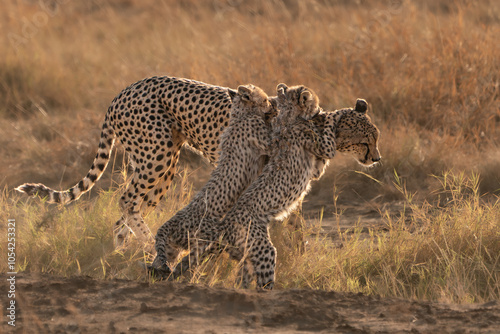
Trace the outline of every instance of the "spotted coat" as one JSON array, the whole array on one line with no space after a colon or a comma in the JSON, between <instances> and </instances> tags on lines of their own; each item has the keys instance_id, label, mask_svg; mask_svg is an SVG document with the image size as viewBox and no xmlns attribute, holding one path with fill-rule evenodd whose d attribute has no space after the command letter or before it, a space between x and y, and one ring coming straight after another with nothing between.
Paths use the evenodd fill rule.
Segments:
<instances>
[{"instance_id":1,"label":"spotted coat","mask_svg":"<svg viewBox=\"0 0 500 334\"><path fill-rule=\"evenodd\" d=\"M219 138L224 127L228 125L231 106L230 89L191 80L164 76L147 78L137 82L124 89L112 102L105 117L95 159L87 175L73 187L64 191L56 191L42 184L23 184L16 189L32 196L37 195L46 199L48 203L59 203L66 204L76 200L83 194L91 189L102 175L109 161L111 152L116 140L120 141L128 154L133 168L132 180L127 186L120 200L122 218L116 222L114 230L116 246L122 246L130 233L129 227L142 241L153 243L153 238L149 229L143 220L143 216L149 211L155 208L166 192L175 174L181 146L186 143L196 149L210 161L215 162L219 155Z\"/></svg>"},{"instance_id":2,"label":"spotted coat","mask_svg":"<svg viewBox=\"0 0 500 334\"><path fill-rule=\"evenodd\" d=\"M221 154L217 162L217 166L206 184L194 197L191 202L160 227L157 232L155 245L157 253L156 257L150 270L162 277L168 276L171 272L170 268L175 266L176 259L180 251L191 250L190 258L195 260L198 254L198 250L203 249L207 246L204 242L216 238L216 232L208 222L220 220L234 204L240 195L257 176L262 169L270 152L271 140L271 131L270 120L275 110L265 93L259 88L252 85L238 86L238 92L232 95L233 101L229 125L225 129L221 138ZM179 274L188 267L184 264L180 264L176 269ZM194 245L190 242L196 240L198 244Z\"/></svg>"}]
</instances>

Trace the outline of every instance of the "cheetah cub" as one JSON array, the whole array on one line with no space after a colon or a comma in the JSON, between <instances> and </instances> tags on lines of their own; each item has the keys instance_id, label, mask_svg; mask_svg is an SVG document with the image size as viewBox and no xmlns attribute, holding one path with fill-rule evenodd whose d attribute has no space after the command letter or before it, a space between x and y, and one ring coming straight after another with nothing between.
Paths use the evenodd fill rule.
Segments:
<instances>
[{"instance_id":1,"label":"cheetah cub","mask_svg":"<svg viewBox=\"0 0 500 334\"><path fill-rule=\"evenodd\" d=\"M257 279L257 288L272 289L274 282L274 272L276 257L276 250L270 240L268 228L269 222L286 215L301 199L307 191L311 178L319 174L318 159L332 159L335 153L334 128L326 121L322 134L315 130L316 125L309 120L320 112L317 96L309 89L303 86L289 88L283 84L279 84L277 99L279 114L273 123L273 142L270 160L256 180L244 192L222 221L213 220L205 225L207 230L200 230L198 237L220 242L219 247L227 251L233 259L243 262L242 285L247 288L253 276ZM185 262L193 265L193 261L185 258Z\"/></svg>"},{"instance_id":2,"label":"cheetah cub","mask_svg":"<svg viewBox=\"0 0 500 334\"><path fill-rule=\"evenodd\" d=\"M149 270L155 277L164 278L172 274L179 275L188 268L189 264L184 261L174 266L181 251L190 250L191 254L186 259L196 260L200 252L210 245L209 240L217 240L217 232L211 222L220 220L234 204L239 196L258 175L262 169L270 152L271 138L271 126L270 121L276 114L276 109L273 104L263 90L252 85L238 86L237 92L229 91L232 101L232 106L229 124L221 136L220 156L217 162L217 168L213 171L207 184L199 191L188 205L178 212L157 231L155 248L158 254Z\"/></svg>"},{"instance_id":3,"label":"cheetah cub","mask_svg":"<svg viewBox=\"0 0 500 334\"><path fill-rule=\"evenodd\" d=\"M335 154L335 129L332 118L324 121L324 129L321 134L310 120L320 112L318 97L313 91L303 86L287 87L284 83L277 86L277 102L279 113L273 125L273 147L270 160L259 176L240 197L234 206L218 226L219 232L223 235L222 242L233 259L243 261L242 276L242 286L247 288L252 278L256 279L257 288L273 289L275 276L276 252L269 235L269 223L277 219L282 219L298 204L308 191L310 182L313 177L319 177L323 164L317 164L320 159L332 159Z\"/></svg>"}]
</instances>

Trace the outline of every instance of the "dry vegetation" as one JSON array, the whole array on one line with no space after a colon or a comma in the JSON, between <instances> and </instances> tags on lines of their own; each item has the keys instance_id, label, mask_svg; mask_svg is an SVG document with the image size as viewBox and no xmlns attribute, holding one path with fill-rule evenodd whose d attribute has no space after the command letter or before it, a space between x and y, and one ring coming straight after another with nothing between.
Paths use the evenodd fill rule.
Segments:
<instances>
[{"instance_id":1,"label":"dry vegetation","mask_svg":"<svg viewBox=\"0 0 500 334\"><path fill-rule=\"evenodd\" d=\"M331 196L334 186L344 189L337 201L350 200L404 201L406 208L398 217L381 214L384 231L370 231L369 238L360 238L361 229L339 232L343 247L336 248L318 232L320 221L310 228L306 253L300 253L288 240L291 232L277 223L273 231L279 253L278 288L310 287L459 302L500 299L500 209L497 197L500 189L500 6L497 1L285 1L126 1L55 1L43 8L38 1L3 1L0 17L2 56L0 60L0 143L2 159L0 184L6 188L0 198L0 216L3 222L13 217L18 221L18 257L20 270L42 271L63 275L85 274L97 277L123 277L143 280L144 274L136 264L143 256L134 243L125 253L112 252L111 223L118 219L117 190L125 174L120 153L99 186L103 189L69 207L58 207L20 198L11 189L23 182L42 182L59 189L71 186L86 173L94 155L106 106L121 89L144 77L154 75L186 77L230 87L251 82L272 93L277 83L306 84L318 93L325 110L352 105L358 96L370 101L370 114L382 133L380 148L384 160L380 166L357 173L361 168L346 158L335 160L315 196ZM195 178L184 171L160 208L146 218L153 232L189 199ZM208 262L189 280L228 285L234 284L232 264L224 258ZM194 156L185 154L184 167L209 169Z\"/></svg>"}]
</instances>

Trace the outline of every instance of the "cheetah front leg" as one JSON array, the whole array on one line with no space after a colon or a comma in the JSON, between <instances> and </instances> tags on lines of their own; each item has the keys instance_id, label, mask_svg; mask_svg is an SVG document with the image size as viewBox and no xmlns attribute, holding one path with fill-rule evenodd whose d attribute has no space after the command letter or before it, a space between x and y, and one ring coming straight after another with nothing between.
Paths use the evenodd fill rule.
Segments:
<instances>
[{"instance_id":1,"label":"cheetah front leg","mask_svg":"<svg viewBox=\"0 0 500 334\"><path fill-rule=\"evenodd\" d=\"M253 268L253 273L256 280L257 289L264 289L269 290L273 289L275 280L276 254L276 249L273 245L269 238L262 241L260 246L253 247L250 256L250 261Z\"/></svg>"},{"instance_id":2,"label":"cheetah front leg","mask_svg":"<svg viewBox=\"0 0 500 334\"><path fill-rule=\"evenodd\" d=\"M312 153L319 159L326 159L328 160L334 158L336 153L335 130L335 122L334 115L329 114L325 116L325 120L324 129L322 134L320 134L317 128L312 121L309 122L310 128L309 138L306 141L305 148ZM314 175L318 178L319 175Z\"/></svg>"},{"instance_id":3,"label":"cheetah front leg","mask_svg":"<svg viewBox=\"0 0 500 334\"><path fill-rule=\"evenodd\" d=\"M236 247L230 247L229 252L232 258L241 261L243 266L240 271L240 282L242 288L248 288L251 281L255 278L257 289L271 290L274 286L275 277L276 257L277 252L270 239L269 231L268 227L264 228L261 226L251 225L248 231L248 236L252 236L252 241L242 238L242 234L237 238Z\"/></svg>"},{"instance_id":4,"label":"cheetah front leg","mask_svg":"<svg viewBox=\"0 0 500 334\"><path fill-rule=\"evenodd\" d=\"M156 256L151 266L148 266L148 271L150 275L158 279L166 279L172 276L172 271L169 266L176 260L180 252L180 248L176 246L176 244L172 238L175 227L167 222L158 229L155 240Z\"/></svg>"}]
</instances>

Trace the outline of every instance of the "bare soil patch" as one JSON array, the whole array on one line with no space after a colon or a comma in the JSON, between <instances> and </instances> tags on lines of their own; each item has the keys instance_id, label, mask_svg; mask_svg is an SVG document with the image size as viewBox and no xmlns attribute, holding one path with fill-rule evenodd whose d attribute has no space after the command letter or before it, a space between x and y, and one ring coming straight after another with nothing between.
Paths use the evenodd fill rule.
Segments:
<instances>
[{"instance_id":1,"label":"bare soil patch","mask_svg":"<svg viewBox=\"0 0 500 334\"><path fill-rule=\"evenodd\" d=\"M18 274L16 285L17 319L15 328L8 326L3 308L2 326L4 330L18 333L55 332L62 333L133 332L198 333L278 333L301 332L372 333L500 333L500 304L495 302L479 305L454 305L413 301L356 294L306 290L277 290L265 293L251 291L216 288L172 282L161 282L153 284L122 280L101 281L86 277L61 278L43 274ZM6 277L2 274L1 291L7 291ZM6 305L6 295L2 294L2 305Z\"/></svg>"}]
</instances>

